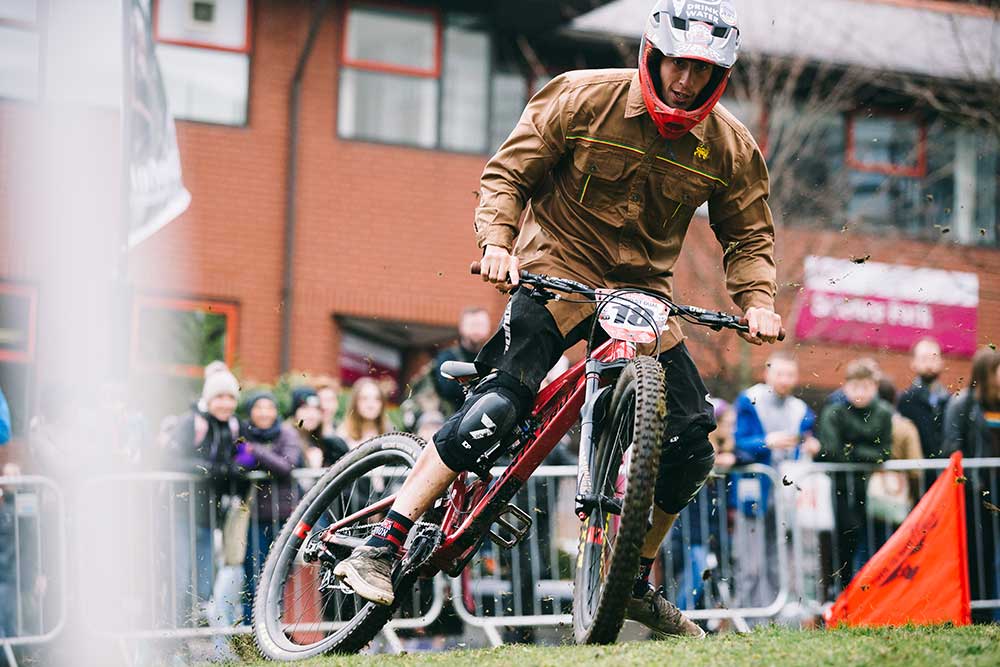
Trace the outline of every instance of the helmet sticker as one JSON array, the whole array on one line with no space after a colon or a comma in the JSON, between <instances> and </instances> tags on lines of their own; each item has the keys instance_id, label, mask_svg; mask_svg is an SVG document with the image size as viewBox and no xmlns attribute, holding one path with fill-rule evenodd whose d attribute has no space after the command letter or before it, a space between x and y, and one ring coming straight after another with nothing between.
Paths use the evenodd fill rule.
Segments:
<instances>
[{"instance_id":1,"label":"helmet sticker","mask_svg":"<svg viewBox=\"0 0 1000 667\"><path fill-rule=\"evenodd\" d=\"M701 22L692 22L689 26L686 36L686 40L690 43L703 45L707 46L711 44L713 37L711 32L712 28L709 24Z\"/></svg>"},{"instance_id":2,"label":"helmet sticker","mask_svg":"<svg viewBox=\"0 0 1000 667\"><path fill-rule=\"evenodd\" d=\"M688 57L700 59L712 62L718 62L722 59L722 55L717 50L701 44L684 43L676 45L675 54L678 57Z\"/></svg>"},{"instance_id":3,"label":"helmet sticker","mask_svg":"<svg viewBox=\"0 0 1000 667\"><path fill-rule=\"evenodd\" d=\"M673 0L673 4L675 13L679 15L683 10L687 0Z\"/></svg>"},{"instance_id":4,"label":"helmet sticker","mask_svg":"<svg viewBox=\"0 0 1000 667\"><path fill-rule=\"evenodd\" d=\"M720 16L720 12L718 6L719 0L700 0L697 2L689 2L686 8L686 19L693 20L706 21L715 24L719 22Z\"/></svg>"},{"instance_id":5,"label":"helmet sticker","mask_svg":"<svg viewBox=\"0 0 1000 667\"><path fill-rule=\"evenodd\" d=\"M722 21L732 26L737 25L737 14L734 6L728 2L722 2L719 9L719 15Z\"/></svg>"}]
</instances>

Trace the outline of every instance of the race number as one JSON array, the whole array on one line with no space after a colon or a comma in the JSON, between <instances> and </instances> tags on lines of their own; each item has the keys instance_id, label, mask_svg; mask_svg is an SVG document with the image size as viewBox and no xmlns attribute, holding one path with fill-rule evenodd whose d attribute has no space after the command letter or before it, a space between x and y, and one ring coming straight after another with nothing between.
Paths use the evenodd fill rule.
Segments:
<instances>
[{"instance_id":1,"label":"race number","mask_svg":"<svg viewBox=\"0 0 1000 667\"><path fill-rule=\"evenodd\" d=\"M599 324L613 339L643 343L655 342L659 333L667 329L668 313L667 306L654 297L638 292L626 292L600 288L596 293L600 306Z\"/></svg>"}]
</instances>

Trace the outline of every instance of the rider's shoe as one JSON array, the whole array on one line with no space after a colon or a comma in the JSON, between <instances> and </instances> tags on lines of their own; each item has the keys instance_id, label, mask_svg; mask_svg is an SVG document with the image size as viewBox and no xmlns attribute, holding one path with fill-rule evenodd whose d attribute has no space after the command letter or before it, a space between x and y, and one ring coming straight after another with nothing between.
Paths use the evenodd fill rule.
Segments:
<instances>
[{"instance_id":1,"label":"rider's shoe","mask_svg":"<svg viewBox=\"0 0 1000 667\"><path fill-rule=\"evenodd\" d=\"M362 545L354 549L350 556L336 565L334 569L334 575L343 580L361 597L381 605L390 605L395 601L391 575L397 559L392 550L388 548Z\"/></svg>"},{"instance_id":2,"label":"rider's shoe","mask_svg":"<svg viewBox=\"0 0 1000 667\"><path fill-rule=\"evenodd\" d=\"M650 585L641 597L632 596L627 604L626 618L639 622L651 629L660 638L668 636L682 636L700 639L705 637L705 631L692 621L684 616L680 610L665 597L665 593L662 587L656 590Z\"/></svg>"}]
</instances>

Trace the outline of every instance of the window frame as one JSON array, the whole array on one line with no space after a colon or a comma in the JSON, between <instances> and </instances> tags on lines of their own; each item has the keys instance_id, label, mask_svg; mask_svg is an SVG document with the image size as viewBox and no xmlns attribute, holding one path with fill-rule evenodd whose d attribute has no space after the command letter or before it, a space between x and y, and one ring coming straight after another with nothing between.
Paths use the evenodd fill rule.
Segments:
<instances>
[{"instance_id":1,"label":"window frame","mask_svg":"<svg viewBox=\"0 0 1000 667\"><path fill-rule=\"evenodd\" d=\"M5 350L0 349L0 362L7 362L27 364L33 363L35 359L37 328L38 300L38 288L33 284L0 279L0 293L28 297L29 309L27 328L28 341L25 351Z\"/></svg>"},{"instance_id":2,"label":"window frame","mask_svg":"<svg viewBox=\"0 0 1000 667\"><path fill-rule=\"evenodd\" d=\"M240 47L224 47L194 40L178 40L161 38L159 34L158 8L161 0L153 0L151 5L152 17L151 16L153 42L195 48L250 55L253 38L253 22L254 0L246 0L246 20L244 44ZM249 100L249 88L248 90L248 102Z\"/></svg>"},{"instance_id":3,"label":"window frame","mask_svg":"<svg viewBox=\"0 0 1000 667\"><path fill-rule=\"evenodd\" d=\"M45 55L47 48L47 40L48 34L46 20L49 14L49 0L36 0L36 17L34 22L11 19L0 18L0 26L11 28L17 30L36 33L38 40L37 67L37 95L31 99L7 96L0 94L0 101L11 103L36 104L44 99L46 90L45 63Z\"/></svg>"},{"instance_id":4,"label":"window frame","mask_svg":"<svg viewBox=\"0 0 1000 667\"><path fill-rule=\"evenodd\" d=\"M444 17L440 7L412 6L386 0L350 0L343 4L341 12L340 47L340 68L347 67L355 69L422 78L434 79L440 82L443 66ZM395 65L362 59L352 59L347 52L351 10L358 7L366 7L376 11L393 10L400 11L413 15L429 15L434 19L435 28L434 66L430 69Z\"/></svg>"},{"instance_id":5,"label":"window frame","mask_svg":"<svg viewBox=\"0 0 1000 667\"><path fill-rule=\"evenodd\" d=\"M927 154L928 128L926 120L916 114L881 110L869 112L861 109L846 112L845 133L845 165L847 169L896 177L923 179L927 176L928 160ZM874 118L911 121L916 124L918 131L916 163L912 165L906 165L882 162L866 162L859 159L856 154L855 131L856 118L863 114L868 115Z\"/></svg>"},{"instance_id":6,"label":"window frame","mask_svg":"<svg viewBox=\"0 0 1000 667\"><path fill-rule=\"evenodd\" d=\"M445 146L442 136L442 121L445 100L444 81L444 64L446 57L446 36L448 12L437 6L418 6L402 4L394 0L346 0L338 10L340 24L338 30L339 47L334 50L335 77L334 90L334 136L339 140L468 156L492 155L496 147L490 145L489 137L493 120L493 75L497 70L498 45L496 32L492 29L483 30L490 42L483 132L486 139L481 149L465 149ZM422 145L413 141L400 141L360 134L349 136L341 133L339 126L339 115L341 110L340 81L345 68L393 75L435 80L438 84L435 105L436 137L433 145ZM366 7L378 10L399 10L410 13L434 16L436 32L435 65L433 69L400 67L361 59L353 59L347 56L347 35L350 10L355 7ZM530 91L530 83L525 76L525 87Z\"/></svg>"},{"instance_id":7,"label":"window frame","mask_svg":"<svg viewBox=\"0 0 1000 667\"><path fill-rule=\"evenodd\" d=\"M162 373L174 376L200 378L204 372L204 367L199 365L159 363L148 363L139 356L140 312L143 307L148 307L188 312L208 312L214 314L223 314L226 318L226 337L223 360L231 369L235 364L239 332L239 302L221 299L148 294L139 294L133 299L130 344L130 358L133 369L140 372Z\"/></svg>"},{"instance_id":8,"label":"window frame","mask_svg":"<svg viewBox=\"0 0 1000 667\"><path fill-rule=\"evenodd\" d=\"M174 123L193 123L222 128L245 129L251 126L251 103L254 85L253 29L255 4L253 0L247 0L247 23L245 44L242 50L228 47L222 47L207 45L179 40L161 40L158 36L158 13L156 9L161 0L152 0L151 11L151 27L154 52L158 44L165 44L203 50L211 50L245 55L247 59L247 89L244 110L244 120L240 123L230 123L212 120L178 117L172 114ZM161 66L161 77L165 80Z\"/></svg>"}]
</instances>

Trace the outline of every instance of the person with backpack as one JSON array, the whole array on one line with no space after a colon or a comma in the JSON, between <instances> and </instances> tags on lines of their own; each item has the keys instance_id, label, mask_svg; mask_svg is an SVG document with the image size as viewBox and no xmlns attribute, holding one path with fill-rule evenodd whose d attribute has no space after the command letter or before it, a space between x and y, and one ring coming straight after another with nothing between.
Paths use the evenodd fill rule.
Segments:
<instances>
[{"instance_id":1,"label":"person with backpack","mask_svg":"<svg viewBox=\"0 0 1000 667\"><path fill-rule=\"evenodd\" d=\"M244 475L235 459L237 454L237 442L240 437L240 425L235 413L239 396L239 382L224 363L214 362L208 366L200 400L184 415L177 420L167 438L167 453L171 460L170 467L178 471L193 473L200 479L193 485L171 483L170 502L173 506L176 553L176 583L178 594L178 624L187 625L191 614L197 614L210 597L214 581L212 527L221 525L223 496L232 494ZM194 567L191 562L192 553L195 560Z\"/></svg>"}]
</instances>

